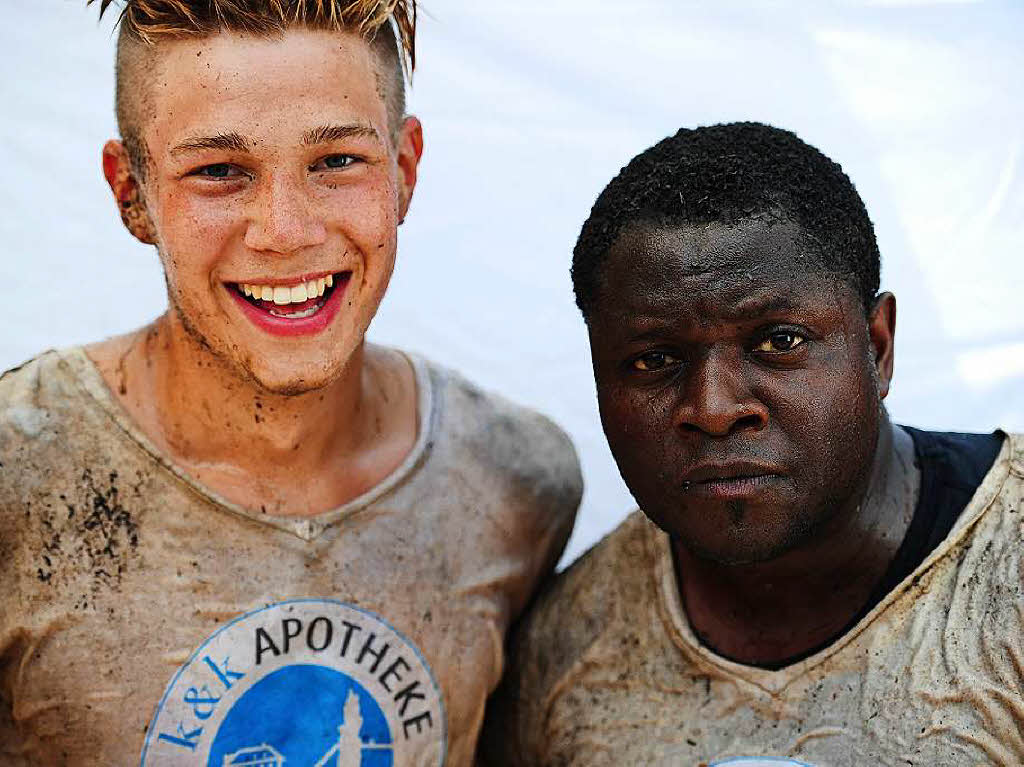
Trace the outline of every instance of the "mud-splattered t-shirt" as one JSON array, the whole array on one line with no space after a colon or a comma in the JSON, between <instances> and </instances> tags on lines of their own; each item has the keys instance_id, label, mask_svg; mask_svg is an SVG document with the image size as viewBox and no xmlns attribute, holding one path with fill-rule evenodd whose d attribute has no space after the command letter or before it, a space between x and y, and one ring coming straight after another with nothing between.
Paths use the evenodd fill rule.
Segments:
<instances>
[{"instance_id":1,"label":"mud-splattered t-shirt","mask_svg":"<svg viewBox=\"0 0 1024 767\"><path fill-rule=\"evenodd\" d=\"M690 625L679 593L668 537L638 511L559 578L526 618L513 645L506 680L495 696L481 745L489 767L602 767L606 765L648 765L769 764L800 764L821 767L912 766L927 767L1021 766L1024 756L1024 438L1011 435L949 533L920 564L847 633L813 656L774 671L728 661L698 642Z\"/></svg>"},{"instance_id":2,"label":"mud-splattered t-shirt","mask_svg":"<svg viewBox=\"0 0 1024 767\"><path fill-rule=\"evenodd\" d=\"M547 419L477 389L450 371L414 359L419 395L419 437L409 457L382 484L337 510L311 517L277 517L255 513L223 500L176 468L133 426L84 352L78 349L47 353L0 378L0 761L4 767L118 767L132 765L331 765L470 765L486 698L502 676L504 632L564 547L581 494L581 478L572 444Z\"/></svg>"}]
</instances>

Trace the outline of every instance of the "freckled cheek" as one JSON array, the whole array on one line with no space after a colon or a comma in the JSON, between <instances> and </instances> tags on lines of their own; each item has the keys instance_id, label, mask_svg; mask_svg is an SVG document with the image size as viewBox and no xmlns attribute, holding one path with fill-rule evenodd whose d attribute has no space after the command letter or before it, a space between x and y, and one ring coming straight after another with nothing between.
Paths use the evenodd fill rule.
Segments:
<instances>
[{"instance_id":1,"label":"freckled cheek","mask_svg":"<svg viewBox=\"0 0 1024 767\"><path fill-rule=\"evenodd\" d=\"M326 223L328 231L356 247L368 261L367 268L371 268L382 261L388 262L393 258L397 244L397 217L390 208L375 205L352 203L347 205L333 205Z\"/></svg>"},{"instance_id":2,"label":"freckled cheek","mask_svg":"<svg viewBox=\"0 0 1024 767\"><path fill-rule=\"evenodd\" d=\"M380 253L389 254L394 252L397 240L396 233L397 221L391 217L364 212L353 211L351 215L335 222L335 227L367 254L368 258Z\"/></svg>"},{"instance_id":3,"label":"freckled cheek","mask_svg":"<svg viewBox=\"0 0 1024 767\"><path fill-rule=\"evenodd\" d=\"M397 190L382 174L372 178L349 184L332 186L328 184L320 189L320 202L328 213L351 220L357 217L362 220L361 226L370 228L390 223L397 223Z\"/></svg>"},{"instance_id":4,"label":"freckled cheek","mask_svg":"<svg viewBox=\"0 0 1024 767\"><path fill-rule=\"evenodd\" d=\"M174 263L167 266L178 272L208 273L231 243L244 236L246 218L233 206L197 204L193 197L169 195L161 200L157 222L158 237L166 257L170 257Z\"/></svg>"}]
</instances>

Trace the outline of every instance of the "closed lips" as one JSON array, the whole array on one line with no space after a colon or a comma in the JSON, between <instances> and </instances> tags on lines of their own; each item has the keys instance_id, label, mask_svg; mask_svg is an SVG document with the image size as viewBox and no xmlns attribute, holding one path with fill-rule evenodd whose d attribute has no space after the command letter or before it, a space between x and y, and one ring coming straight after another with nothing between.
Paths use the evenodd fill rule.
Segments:
<instances>
[{"instance_id":1,"label":"closed lips","mask_svg":"<svg viewBox=\"0 0 1024 767\"><path fill-rule=\"evenodd\" d=\"M686 472L682 478L685 484L692 484L710 482L749 479L770 476L779 476L780 472L773 467L751 463L737 463L726 464L709 464L696 467Z\"/></svg>"}]
</instances>

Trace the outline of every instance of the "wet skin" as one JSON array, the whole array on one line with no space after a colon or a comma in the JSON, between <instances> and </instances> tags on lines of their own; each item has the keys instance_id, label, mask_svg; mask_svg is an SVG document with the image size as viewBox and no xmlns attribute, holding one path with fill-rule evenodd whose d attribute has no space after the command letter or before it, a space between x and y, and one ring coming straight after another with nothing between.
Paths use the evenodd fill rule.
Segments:
<instances>
[{"instance_id":1,"label":"wet skin","mask_svg":"<svg viewBox=\"0 0 1024 767\"><path fill-rule=\"evenodd\" d=\"M312 514L337 507L381 481L405 458L417 438L416 389L411 367L402 356L366 345L363 337L387 287L396 258L397 228L411 203L422 146L422 130L416 117L405 118L394 136L379 82L379 63L370 45L356 35L293 28L278 36L258 37L229 33L164 40L146 53L152 69L143 82L148 108L139 128L149 156L145 174L136 178L122 142L109 141L103 151L104 171L128 227L141 240L155 244L165 273L170 309L150 326L133 335L90 346L88 351L119 401L150 439L178 465L224 497L247 508L281 514ZM288 285L334 274L334 294L320 310L324 321L310 332L281 336L261 327L238 292L238 284Z\"/></svg>"},{"instance_id":2,"label":"wet skin","mask_svg":"<svg viewBox=\"0 0 1024 767\"><path fill-rule=\"evenodd\" d=\"M294 29L280 37L260 38L228 34L161 42L149 82L152 117L145 121L142 134L150 158L142 189L166 277L170 301L186 328L239 372L267 390L285 393L316 389L336 379L362 339L388 284L395 260L398 222L404 217L415 182L420 130L416 119L407 121L396 141L391 141L387 110L378 88L376 58L369 46L356 35ZM349 274L341 309L323 332L304 337L281 338L268 334L248 320L235 299L237 283L293 284L304 277ZM116 145L105 148L105 164L118 158Z\"/></svg>"},{"instance_id":3,"label":"wet skin","mask_svg":"<svg viewBox=\"0 0 1024 767\"><path fill-rule=\"evenodd\" d=\"M889 427L881 405L891 376L894 299L883 294L869 320L848 284L816 266L794 222L764 215L735 224L677 228L636 225L617 238L604 264L594 310L588 322L602 423L623 478L644 512L673 537L682 570L694 573L682 590L710 585L691 600L705 606L712 591L719 605L748 603L765 583L787 592L789 579L800 585L775 605L792 617L820 595L828 605L802 617L820 624L806 636L798 630L767 641L771 649L752 647L743 639L743 619L719 633L720 645L753 662L798 651L844 623L860 607L897 545L907 520L880 516L862 505L880 450L880 431ZM713 636L719 617L709 614L705 626ZM754 598L767 606L777 601L778 593ZM690 616L700 634L701 615ZM773 621L770 607L762 619Z\"/></svg>"}]
</instances>

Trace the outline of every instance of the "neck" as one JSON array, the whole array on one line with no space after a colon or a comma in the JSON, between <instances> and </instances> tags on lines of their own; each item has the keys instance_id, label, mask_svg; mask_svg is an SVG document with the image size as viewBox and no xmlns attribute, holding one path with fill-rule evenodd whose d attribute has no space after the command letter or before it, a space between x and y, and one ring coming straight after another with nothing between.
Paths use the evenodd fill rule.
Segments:
<instances>
[{"instance_id":1,"label":"neck","mask_svg":"<svg viewBox=\"0 0 1024 767\"><path fill-rule=\"evenodd\" d=\"M364 436L360 415L364 398L363 385L364 370L362 346L356 350L337 379L325 388L297 395L274 395L238 374L231 365L207 349L186 331L173 313L158 320L135 348L137 361L146 365L144 390L150 394L164 436L174 453L186 455L192 463L227 463L248 469L252 473L275 473L278 467L319 464L325 455L356 450Z\"/></svg>"},{"instance_id":2,"label":"neck","mask_svg":"<svg viewBox=\"0 0 1024 767\"><path fill-rule=\"evenodd\" d=\"M276 514L309 514L332 508L365 491L398 465L415 442L415 387L410 370L399 370L389 355L371 353L361 344L349 359L338 378L323 388L293 396L268 392L195 339L172 311L113 348L104 343L89 350L109 385L138 425L175 463L226 498L247 507Z\"/></svg>"},{"instance_id":3,"label":"neck","mask_svg":"<svg viewBox=\"0 0 1024 767\"><path fill-rule=\"evenodd\" d=\"M868 489L852 513L837 516L811 542L769 561L742 565L727 565L699 558L677 542L673 544L682 595L693 629L707 644L726 656L745 663L771 665L804 653L827 642L841 631L866 604L895 556L913 517L919 479L914 463L913 445L910 436L883 417Z\"/></svg>"}]
</instances>

